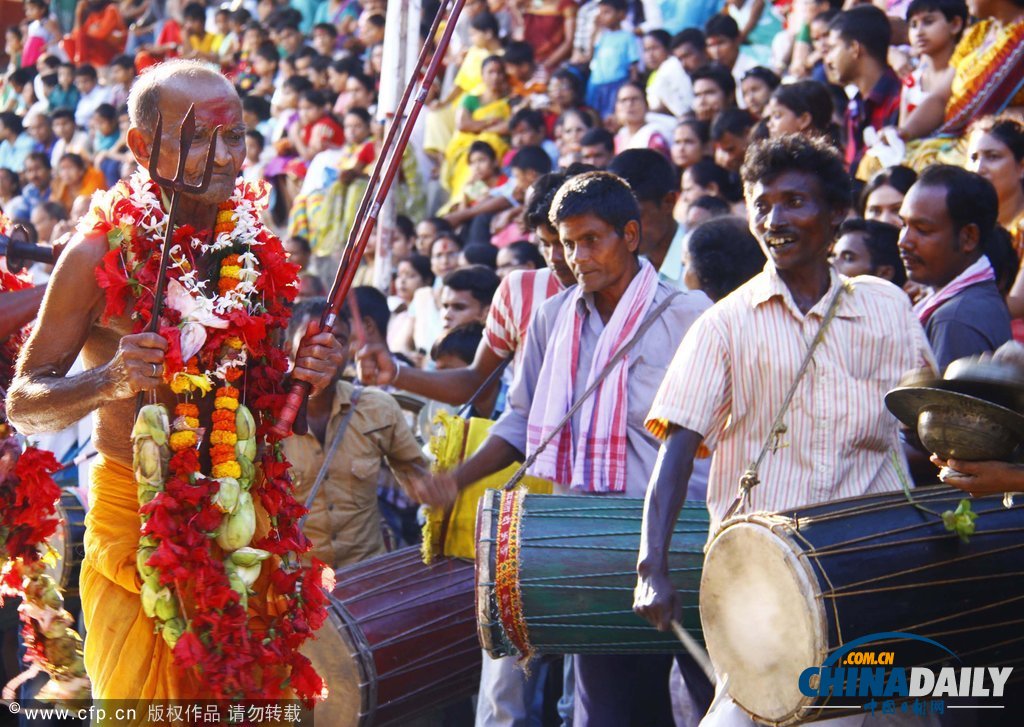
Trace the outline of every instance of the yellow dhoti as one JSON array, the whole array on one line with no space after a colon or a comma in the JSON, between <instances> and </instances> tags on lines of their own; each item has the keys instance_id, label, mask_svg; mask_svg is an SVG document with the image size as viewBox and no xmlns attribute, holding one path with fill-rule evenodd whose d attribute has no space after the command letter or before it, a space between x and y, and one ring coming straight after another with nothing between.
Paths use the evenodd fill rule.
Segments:
<instances>
[{"instance_id":1,"label":"yellow dhoti","mask_svg":"<svg viewBox=\"0 0 1024 727\"><path fill-rule=\"evenodd\" d=\"M174 666L171 650L160 635L154 631L154 622L142 610L136 566L136 552L140 535L140 522L135 480L132 469L101 457L93 468L91 476L90 508L86 518L85 553L80 579L81 601L87 632L84 653L86 668L92 681L93 697L99 699L132 699L153 700L184 699L196 696L195 685L189 686L187 676Z\"/></svg>"}]
</instances>

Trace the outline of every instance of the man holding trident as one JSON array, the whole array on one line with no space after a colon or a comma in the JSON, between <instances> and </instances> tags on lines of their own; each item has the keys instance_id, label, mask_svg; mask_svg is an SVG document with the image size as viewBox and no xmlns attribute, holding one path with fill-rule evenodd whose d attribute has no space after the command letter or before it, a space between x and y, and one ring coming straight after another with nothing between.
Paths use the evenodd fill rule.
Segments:
<instances>
[{"instance_id":1,"label":"man holding trident","mask_svg":"<svg viewBox=\"0 0 1024 727\"><path fill-rule=\"evenodd\" d=\"M302 569L296 556L310 547L296 524L302 509L294 500L278 441L267 433L281 401L288 364L281 347L297 270L287 263L279 241L259 222L266 192L236 180L245 154L241 101L226 78L192 61L172 61L153 68L137 80L129 99L131 126L126 140L141 169L107 193L98 195L52 275L37 325L22 354L8 400L9 416L25 434L58 430L95 411L94 444L102 457L94 468L81 579L82 604L88 632L84 655L96 698L147 699L258 697L316 696L323 685L297 649L324 620L320 569ZM333 335L325 333L305 338L290 374L318 390L329 384L343 355ZM156 168L159 178L185 184L178 207L167 268L160 271L168 202L148 173L155 129L162 129ZM167 407L171 417L135 420L136 395L142 393ZM186 125L190 103L195 108L194 144L177 131ZM153 298L159 273L167 274L166 305ZM87 370L73 377L66 374L80 352ZM157 316L156 333L140 332Z\"/></svg>"}]
</instances>

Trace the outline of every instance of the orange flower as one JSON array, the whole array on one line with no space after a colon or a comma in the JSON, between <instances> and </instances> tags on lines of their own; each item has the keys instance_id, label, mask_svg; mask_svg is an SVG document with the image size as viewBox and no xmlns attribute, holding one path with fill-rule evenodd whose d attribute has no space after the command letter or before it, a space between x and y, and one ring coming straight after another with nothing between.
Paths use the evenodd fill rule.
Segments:
<instances>
[{"instance_id":1,"label":"orange flower","mask_svg":"<svg viewBox=\"0 0 1024 727\"><path fill-rule=\"evenodd\" d=\"M215 396L219 398L222 397L229 397L237 399L240 393L238 389L234 387L230 386L225 386L217 389Z\"/></svg>"},{"instance_id":2,"label":"orange flower","mask_svg":"<svg viewBox=\"0 0 1024 727\"><path fill-rule=\"evenodd\" d=\"M192 403L183 402L177 404L175 408L175 412L177 416L192 417L198 417L199 413L198 406Z\"/></svg>"},{"instance_id":3,"label":"orange flower","mask_svg":"<svg viewBox=\"0 0 1024 727\"><path fill-rule=\"evenodd\" d=\"M235 449L233 445L221 444L216 444L211 447L210 453L213 464L218 464L230 461L234 461L235 457Z\"/></svg>"},{"instance_id":4,"label":"orange flower","mask_svg":"<svg viewBox=\"0 0 1024 727\"><path fill-rule=\"evenodd\" d=\"M244 371L242 368L236 367L228 367L225 372L225 378L230 382L236 381L243 375Z\"/></svg>"},{"instance_id":5,"label":"orange flower","mask_svg":"<svg viewBox=\"0 0 1024 727\"><path fill-rule=\"evenodd\" d=\"M215 424L223 422L230 422L233 428L235 420L235 415L233 412L226 410L215 410L213 413L212 418Z\"/></svg>"},{"instance_id":6,"label":"orange flower","mask_svg":"<svg viewBox=\"0 0 1024 727\"><path fill-rule=\"evenodd\" d=\"M227 278L220 278L218 282L218 292L223 295L237 287L239 282L237 279Z\"/></svg>"},{"instance_id":7,"label":"orange flower","mask_svg":"<svg viewBox=\"0 0 1024 727\"><path fill-rule=\"evenodd\" d=\"M239 266L240 263L238 254L231 254L223 258L221 265L224 266Z\"/></svg>"},{"instance_id":8,"label":"orange flower","mask_svg":"<svg viewBox=\"0 0 1024 727\"><path fill-rule=\"evenodd\" d=\"M236 432L235 425L233 421L230 422L222 420L220 421L214 421L213 426L213 431L221 431ZM214 413L232 413L225 410L220 410Z\"/></svg>"}]
</instances>

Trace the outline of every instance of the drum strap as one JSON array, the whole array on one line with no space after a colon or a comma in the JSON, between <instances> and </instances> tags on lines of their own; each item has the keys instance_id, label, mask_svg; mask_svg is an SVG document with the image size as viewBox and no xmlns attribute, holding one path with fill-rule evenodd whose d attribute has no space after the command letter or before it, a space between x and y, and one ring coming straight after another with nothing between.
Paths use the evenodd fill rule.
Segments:
<instances>
[{"instance_id":1,"label":"drum strap","mask_svg":"<svg viewBox=\"0 0 1024 727\"><path fill-rule=\"evenodd\" d=\"M607 377L618 363L634 346L667 308L674 298L681 294L678 290L673 292L663 300L654 310L650 312L631 339L610 358L604 368L591 384L573 404L563 418L540 442L537 447L523 463L504 487L505 490L512 490L523 478L529 469L553 438L559 434L563 427L569 423L574 415Z\"/></svg>"},{"instance_id":2,"label":"drum strap","mask_svg":"<svg viewBox=\"0 0 1024 727\"><path fill-rule=\"evenodd\" d=\"M324 451L324 459L305 503L306 514L300 520L298 526L301 531L310 513L310 509L327 475L329 467L334 455L340 446L357 406L362 389L357 386L352 392L349 409L340 421L334 435L329 445Z\"/></svg>"},{"instance_id":3,"label":"drum strap","mask_svg":"<svg viewBox=\"0 0 1024 727\"><path fill-rule=\"evenodd\" d=\"M778 440L787 430L783 419L791 403L799 384L806 373L815 351L824 338L829 325L836 315L842 293L852 286L848 281L839 285L830 302L827 310L814 337L809 344L800 367L773 422L772 426L756 460L750 464L739 480L739 490L737 496L722 518L723 521L743 510L746 506L750 490L761 482L758 477L758 470L768 452L777 450Z\"/></svg>"}]
</instances>

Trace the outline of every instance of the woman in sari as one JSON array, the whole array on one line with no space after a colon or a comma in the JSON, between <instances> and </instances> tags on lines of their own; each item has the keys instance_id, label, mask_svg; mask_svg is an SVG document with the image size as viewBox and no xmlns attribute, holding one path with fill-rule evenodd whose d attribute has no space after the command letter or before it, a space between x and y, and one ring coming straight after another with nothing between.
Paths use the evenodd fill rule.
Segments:
<instances>
[{"instance_id":1,"label":"woman in sari","mask_svg":"<svg viewBox=\"0 0 1024 727\"><path fill-rule=\"evenodd\" d=\"M490 56L484 61L482 69L483 83L473 92L464 96L456 115L456 132L447 146L441 172L442 183L452 196L456 196L470 177L468 161L469 147L478 140L487 142L495 151L498 159L502 158L508 148L508 122L511 116L511 110L508 94L509 83L505 64L500 56Z\"/></svg>"}]
</instances>

